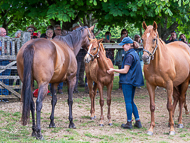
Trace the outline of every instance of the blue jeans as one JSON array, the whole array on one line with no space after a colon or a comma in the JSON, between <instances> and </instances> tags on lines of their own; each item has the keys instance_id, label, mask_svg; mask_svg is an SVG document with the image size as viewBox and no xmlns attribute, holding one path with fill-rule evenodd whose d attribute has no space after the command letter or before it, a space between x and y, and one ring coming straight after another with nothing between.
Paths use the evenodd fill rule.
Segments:
<instances>
[{"instance_id":1,"label":"blue jeans","mask_svg":"<svg viewBox=\"0 0 190 143\"><path fill-rule=\"evenodd\" d=\"M58 90L62 90L63 86L63 82L61 82L60 84L59 82L58 89ZM50 86L50 90L51 88L51 83L49 84Z\"/></svg>"},{"instance_id":2,"label":"blue jeans","mask_svg":"<svg viewBox=\"0 0 190 143\"><path fill-rule=\"evenodd\" d=\"M127 117L127 121L130 121L128 122L132 121L132 112L135 117L135 120L139 120L139 116L137 107L134 102L134 98L135 92L136 87L132 85L128 84L122 84L122 89L123 93L126 106Z\"/></svg>"},{"instance_id":3,"label":"blue jeans","mask_svg":"<svg viewBox=\"0 0 190 143\"><path fill-rule=\"evenodd\" d=\"M5 76L10 76L11 72L11 69L7 69L1 73L0 74L1 77L2 75ZM9 91L6 89L0 89L0 94L5 95L9 95ZM5 66L9 64L10 62L7 60L2 60L4 61L0 61L0 65L3 66ZM7 85L9 85L9 79L2 79L4 80L0 79L0 81Z\"/></svg>"}]
</instances>

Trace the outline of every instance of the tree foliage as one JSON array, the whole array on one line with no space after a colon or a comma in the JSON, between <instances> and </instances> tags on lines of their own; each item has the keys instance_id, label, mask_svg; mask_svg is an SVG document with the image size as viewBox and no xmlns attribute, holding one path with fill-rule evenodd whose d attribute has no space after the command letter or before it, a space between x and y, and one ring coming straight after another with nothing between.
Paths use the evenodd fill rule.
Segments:
<instances>
[{"instance_id":1,"label":"tree foliage","mask_svg":"<svg viewBox=\"0 0 190 143\"><path fill-rule=\"evenodd\" d=\"M126 26L126 22L138 28L142 28L142 22L145 21L147 25L152 24L155 20L158 24L158 31L161 38L166 39L172 30L176 30L177 27L181 27L185 26L187 31L188 25L185 23L189 23L189 13L190 4L189 0L44 0L46 1L35 0L31 1L27 0L1 0L0 5L1 10L0 13L1 17L0 21L0 25L6 28L9 26L11 28L15 27L17 28L25 29L28 24L34 23L38 27L44 27L50 23L53 25L58 24L62 24L62 28L68 30L71 28L73 23L80 22L81 24L90 26L97 22L97 28L101 30L106 26L113 27L118 27L116 26L124 27Z\"/></svg>"}]
</instances>

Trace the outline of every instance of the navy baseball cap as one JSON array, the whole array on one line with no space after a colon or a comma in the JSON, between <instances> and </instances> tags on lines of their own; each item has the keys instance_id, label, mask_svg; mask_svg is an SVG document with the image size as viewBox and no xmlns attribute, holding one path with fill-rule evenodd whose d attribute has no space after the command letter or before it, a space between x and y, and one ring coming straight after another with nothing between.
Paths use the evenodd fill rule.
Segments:
<instances>
[{"instance_id":1,"label":"navy baseball cap","mask_svg":"<svg viewBox=\"0 0 190 143\"><path fill-rule=\"evenodd\" d=\"M117 45L124 46L122 45L127 44L131 43L132 45L133 41L130 37L125 37L122 41L122 42Z\"/></svg>"}]
</instances>

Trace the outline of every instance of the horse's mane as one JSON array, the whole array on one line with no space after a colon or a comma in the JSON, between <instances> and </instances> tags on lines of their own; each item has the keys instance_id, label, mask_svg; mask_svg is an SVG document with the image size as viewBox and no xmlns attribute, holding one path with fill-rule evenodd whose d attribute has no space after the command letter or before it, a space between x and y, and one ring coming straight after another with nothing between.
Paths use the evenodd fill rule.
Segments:
<instances>
[{"instance_id":1,"label":"horse's mane","mask_svg":"<svg viewBox=\"0 0 190 143\"><path fill-rule=\"evenodd\" d=\"M83 32L84 34L84 29L89 28L86 26L82 26L84 27L80 27L75 30L74 30L66 35L64 36L55 36L54 40L58 39L59 40L63 41L63 42L67 43L67 44L70 48L74 48L77 43L79 43L82 38Z\"/></svg>"},{"instance_id":2,"label":"horse's mane","mask_svg":"<svg viewBox=\"0 0 190 143\"><path fill-rule=\"evenodd\" d=\"M163 47L164 46L166 45L164 41L160 38L159 39L159 40Z\"/></svg>"},{"instance_id":3,"label":"horse's mane","mask_svg":"<svg viewBox=\"0 0 190 143\"><path fill-rule=\"evenodd\" d=\"M99 43L100 45L100 50L102 50L105 54L105 49L103 45L103 43Z\"/></svg>"}]
</instances>

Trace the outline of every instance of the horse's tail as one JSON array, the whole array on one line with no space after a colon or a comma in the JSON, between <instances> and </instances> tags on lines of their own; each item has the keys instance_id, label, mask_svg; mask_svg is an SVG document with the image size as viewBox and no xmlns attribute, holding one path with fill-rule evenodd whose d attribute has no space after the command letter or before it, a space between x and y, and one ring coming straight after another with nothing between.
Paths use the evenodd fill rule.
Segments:
<instances>
[{"instance_id":1,"label":"horse's tail","mask_svg":"<svg viewBox=\"0 0 190 143\"><path fill-rule=\"evenodd\" d=\"M29 44L25 49L23 53L24 65L23 82L23 86L22 90L23 100L22 122L23 125L26 125L30 114L30 106L32 93L31 86L33 77L32 76L32 70L34 54L34 46L33 44Z\"/></svg>"}]
</instances>

